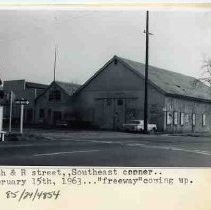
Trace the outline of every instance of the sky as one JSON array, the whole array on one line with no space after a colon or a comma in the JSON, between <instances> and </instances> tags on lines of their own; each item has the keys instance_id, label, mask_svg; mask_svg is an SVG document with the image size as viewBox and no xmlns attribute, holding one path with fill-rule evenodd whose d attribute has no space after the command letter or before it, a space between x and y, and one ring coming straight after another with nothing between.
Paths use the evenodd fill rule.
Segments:
<instances>
[{"instance_id":1,"label":"sky","mask_svg":"<svg viewBox=\"0 0 211 210\"><path fill-rule=\"evenodd\" d=\"M115 55L144 63L145 61L145 35L143 32L145 28L145 8L94 8L44 8L33 8L27 9L21 8L11 9L5 9L1 8L0 13L0 76L2 80L25 79L28 81L49 84L53 79L54 50L56 45L58 50L57 56L56 75L56 80L82 84L88 79L110 59ZM190 9L186 10L172 9L151 9L150 12L149 24L150 32L154 34L149 39L149 64L158 67L196 77L200 77L202 70L202 66L205 60L211 57L211 9L204 9L196 10Z\"/></svg>"}]
</instances>

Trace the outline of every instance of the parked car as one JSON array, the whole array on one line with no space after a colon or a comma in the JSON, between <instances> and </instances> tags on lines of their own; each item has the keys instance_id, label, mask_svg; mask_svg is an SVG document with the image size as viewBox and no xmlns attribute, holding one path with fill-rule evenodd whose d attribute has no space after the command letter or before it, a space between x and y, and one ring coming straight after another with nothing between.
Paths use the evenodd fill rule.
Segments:
<instances>
[{"instance_id":1,"label":"parked car","mask_svg":"<svg viewBox=\"0 0 211 210\"><path fill-rule=\"evenodd\" d=\"M144 131L144 120L132 120L128 123L127 124L123 124L123 127L122 125L124 131L142 132ZM157 131L157 125L155 124L148 124L148 132L153 132L153 133Z\"/></svg>"},{"instance_id":2,"label":"parked car","mask_svg":"<svg viewBox=\"0 0 211 210\"><path fill-rule=\"evenodd\" d=\"M63 128L67 128L69 126L68 123L69 122L63 121L59 121L57 122L56 123L56 127Z\"/></svg>"}]
</instances>

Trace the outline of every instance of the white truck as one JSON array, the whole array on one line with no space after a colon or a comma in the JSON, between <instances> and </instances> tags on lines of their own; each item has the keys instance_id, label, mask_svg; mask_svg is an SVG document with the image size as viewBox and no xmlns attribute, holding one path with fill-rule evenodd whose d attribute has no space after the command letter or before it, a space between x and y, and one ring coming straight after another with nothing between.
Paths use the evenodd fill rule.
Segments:
<instances>
[{"instance_id":1,"label":"white truck","mask_svg":"<svg viewBox=\"0 0 211 210\"><path fill-rule=\"evenodd\" d=\"M129 123L125 124L124 123L122 127L124 131L143 132L144 130L144 120L131 120ZM153 133L157 131L157 125L155 124L148 124L148 132L149 132Z\"/></svg>"}]
</instances>

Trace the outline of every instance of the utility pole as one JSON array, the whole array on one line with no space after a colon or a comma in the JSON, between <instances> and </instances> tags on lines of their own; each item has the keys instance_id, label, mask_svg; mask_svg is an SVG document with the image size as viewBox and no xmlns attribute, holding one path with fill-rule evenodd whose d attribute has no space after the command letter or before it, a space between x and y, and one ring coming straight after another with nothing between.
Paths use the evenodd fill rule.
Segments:
<instances>
[{"instance_id":1,"label":"utility pole","mask_svg":"<svg viewBox=\"0 0 211 210\"><path fill-rule=\"evenodd\" d=\"M147 134L148 132L148 127L147 129L148 125L148 56L149 40L149 11L147 11L146 14L146 31L143 32L146 33L146 47L145 64L145 89L144 106L144 133Z\"/></svg>"},{"instance_id":2,"label":"utility pole","mask_svg":"<svg viewBox=\"0 0 211 210\"><path fill-rule=\"evenodd\" d=\"M53 79L54 83L56 79L56 68L57 54L57 47L55 47L55 51L54 62L54 81Z\"/></svg>"}]
</instances>

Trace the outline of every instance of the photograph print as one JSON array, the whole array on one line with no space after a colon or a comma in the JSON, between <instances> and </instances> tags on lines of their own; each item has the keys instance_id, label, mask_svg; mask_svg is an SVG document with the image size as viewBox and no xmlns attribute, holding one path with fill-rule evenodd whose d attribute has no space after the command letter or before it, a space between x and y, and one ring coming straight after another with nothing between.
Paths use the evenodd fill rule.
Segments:
<instances>
[{"instance_id":1,"label":"photograph print","mask_svg":"<svg viewBox=\"0 0 211 210\"><path fill-rule=\"evenodd\" d=\"M0 165L35 166L103 166L129 167L211 167L211 86L211 10L205 8L167 9L161 9L138 7L56 7L34 7L29 8L21 7L0 8L0 78L1 82L0 91Z\"/></svg>"}]
</instances>

